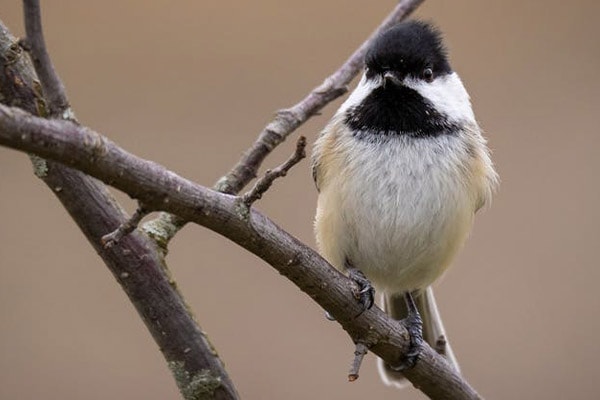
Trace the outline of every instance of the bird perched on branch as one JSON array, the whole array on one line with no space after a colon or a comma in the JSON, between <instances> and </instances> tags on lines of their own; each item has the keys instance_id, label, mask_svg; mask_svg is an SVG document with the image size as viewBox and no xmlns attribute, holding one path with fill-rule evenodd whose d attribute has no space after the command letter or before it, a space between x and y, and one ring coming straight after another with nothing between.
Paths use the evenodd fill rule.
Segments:
<instances>
[{"instance_id":1,"label":"bird perched on branch","mask_svg":"<svg viewBox=\"0 0 600 400\"><path fill-rule=\"evenodd\" d=\"M402 371L416 362L423 339L445 356L458 371L458 365L446 337L431 286L444 272L469 235L476 212L489 202L498 180L483 136L474 116L469 97L458 75L451 68L440 33L430 24L418 21L408 21L396 25L375 39L366 54L364 74L357 87L341 106L315 143L312 158L313 175L319 192L315 226L317 242L322 255L335 267L347 273L360 287L360 299L365 309L373 304L373 286L382 296L382 307L391 317L403 321L411 336L411 352L395 366L379 362L382 378L387 384L402 386Z\"/></svg>"}]
</instances>

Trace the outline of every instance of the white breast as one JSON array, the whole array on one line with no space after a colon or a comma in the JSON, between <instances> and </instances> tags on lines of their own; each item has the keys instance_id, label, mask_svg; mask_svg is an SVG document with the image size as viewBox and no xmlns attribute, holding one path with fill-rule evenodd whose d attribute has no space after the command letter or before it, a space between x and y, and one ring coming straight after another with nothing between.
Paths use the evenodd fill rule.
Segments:
<instances>
[{"instance_id":1,"label":"white breast","mask_svg":"<svg viewBox=\"0 0 600 400\"><path fill-rule=\"evenodd\" d=\"M400 292L425 288L441 275L465 240L471 227L475 210L474 200L465 172L469 158L468 148L459 136L447 135L431 138L412 138L405 136L380 136L380 140L359 140L346 133L345 137L338 132L338 137L330 142L327 170L338 172L324 178L320 190L316 220L317 240L322 253L334 266L343 269L345 259L365 273L379 291ZM326 146L327 138L321 138L321 146Z\"/></svg>"}]
</instances>

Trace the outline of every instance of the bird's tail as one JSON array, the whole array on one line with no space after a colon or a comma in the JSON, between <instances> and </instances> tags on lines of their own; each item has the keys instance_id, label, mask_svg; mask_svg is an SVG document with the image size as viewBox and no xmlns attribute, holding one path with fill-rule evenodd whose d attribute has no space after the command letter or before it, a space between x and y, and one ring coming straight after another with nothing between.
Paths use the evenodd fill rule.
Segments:
<instances>
[{"instance_id":1,"label":"bird's tail","mask_svg":"<svg viewBox=\"0 0 600 400\"><path fill-rule=\"evenodd\" d=\"M418 293L414 299L422 319L423 323L423 338L432 348L445 357L450 364L454 367L456 371L460 371L457 361L447 339L444 327L439 314L432 288L428 287L424 292ZM391 296L384 294L382 304L384 311L393 318L399 320L407 317L407 309L403 295L393 295ZM381 377L384 383L390 386L401 388L406 386L408 382L402 373L394 370L381 359L378 359L378 369Z\"/></svg>"}]
</instances>

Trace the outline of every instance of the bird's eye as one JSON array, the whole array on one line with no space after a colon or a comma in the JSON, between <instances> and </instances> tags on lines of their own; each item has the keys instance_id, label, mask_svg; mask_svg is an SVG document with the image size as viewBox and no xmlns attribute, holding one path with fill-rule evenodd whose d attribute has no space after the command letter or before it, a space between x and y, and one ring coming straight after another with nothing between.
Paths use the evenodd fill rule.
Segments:
<instances>
[{"instance_id":1,"label":"bird's eye","mask_svg":"<svg viewBox=\"0 0 600 400\"><path fill-rule=\"evenodd\" d=\"M431 67L428 67L424 69L422 73L423 79L424 79L429 82L431 82L433 79L433 71Z\"/></svg>"}]
</instances>

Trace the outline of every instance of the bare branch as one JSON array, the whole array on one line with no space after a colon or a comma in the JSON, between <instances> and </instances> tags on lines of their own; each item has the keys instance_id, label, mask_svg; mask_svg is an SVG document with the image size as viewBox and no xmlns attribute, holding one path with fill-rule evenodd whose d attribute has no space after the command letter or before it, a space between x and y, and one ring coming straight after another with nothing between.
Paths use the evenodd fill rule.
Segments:
<instances>
[{"instance_id":1,"label":"bare branch","mask_svg":"<svg viewBox=\"0 0 600 400\"><path fill-rule=\"evenodd\" d=\"M350 280L332 267L315 252L254 209L248 210L248 215L240 215L237 197L220 193L193 183L153 162L141 159L125 151L106 138L91 130L66 121L48 120L34 117L16 108L0 106L0 145L34 153L40 156L60 161L108 183L143 202L149 209L166 211L206 227L230 239L266 261L317 302L338 321L356 343L362 343L389 364L397 365L409 349L409 334L402 324L392 319L375 306L361 313L362 307L353 298ZM439 355L429 345L425 345L414 368L404 371L405 377L432 399L481 399L476 391Z\"/></svg>"},{"instance_id":2,"label":"bare branch","mask_svg":"<svg viewBox=\"0 0 600 400\"><path fill-rule=\"evenodd\" d=\"M144 217L150 213L142 204L139 204L133 215L123 223L114 231L108 234L104 235L101 239L101 244L107 249L118 243L121 239L129 234L136 229L140 222Z\"/></svg>"},{"instance_id":3,"label":"bare branch","mask_svg":"<svg viewBox=\"0 0 600 400\"><path fill-rule=\"evenodd\" d=\"M218 387L212 386L214 399L230 400L239 398L221 362L202 331L188 311L188 307L169 276L162 256L157 250L155 243L143 234L136 232L123 239L120 246L106 249L100 244L100 236L126 221L126 215L112 196L104 184L82 173L59 164L34 157L35 172L59 199L120 284L137 310L167 361L175 377L182 393L193 392L198 375L208 382L218 383ZM37 115L49 115L38 79L28 58L18 45L17 41L0 21L0 99L10 105L17 106ZM65 111L62 116L71 117L65 102L58 102L58 109ZM39 20L39 5L36 1L37 16ZM38 19L37 27L41 29Z\"/></svg>"},{"instance_id":4,"label":"bare branch","mask_svg":"<svg viewBox=\"0 0 600 400\"><path fill-rule=\"evenodd\" d=\"M348 379L351 383L359 378L359 371L364 357L368 352L368 347L364 343L358 342L360 343L356 343L356 346L354 354L355 356L348 375Z\"/></svg>"},{"instance_id":5,"label":"bare branch","mask_svg":"<svg viewBox=\"0 0 600 400\"><path fill-rule=\"evenodd\" d=\"M424 0L401 0L393 10L373 33L344 63L338 70L324 80L322 84L313 90L303 99L292 107L279 111L274 120L269 123L259 135L255 143L244 154L237 164L215 184L215 189L221 192L233 194L238 192L255 177L262 162L271 151L282 142L301 125L317 113L326 105L347 91L347 86L363 67L364 56L373 39L382 32L388 29L411 13Z\"/></svg>"},{"instance_id":6,"label":"bare branch","mask_svg":"<svg viewBox=\"0 0 600 400\"><path fill-rule=\"evenodd\" d=\"M72 119L73 117L63 84L55 70L47 50L43 34L41 17L40 0L23 0L26 36L23 47L29 51L37 73L40 79L44 96L49 106L49 115L54 117L59 116L66 119Z\"/></svg>"},{"instance_id":7,"label":"bare branch","mask_svg":"<svg viewBox=\"0 0 600 400\"><path fill-rule=\"evenodd\" d=\"M272 170L267 170L264 176L258 180L251 190L242 196L242 201L246 207L250 207L256 200L260 199L265 192L271 187L275 179L286 176L287 172L304 158L306 157L306 139L304 136L300 136L297 142L295 151L284 163Z\"/></svg>"},{"instance_id":8,"label":"bare branch","mask_svg":"<svg viewBox=\"0 0 600 400\"><path fill-rule=\"evenodd\" d=\"M347 91L347 86L362 69L364 57L373 39L378 35L403 19L415 10L424 0L400 0L397 5L365 42L343 63L341 67L328 77L299 102L291 107L277 112L275 118L261 131L256 140L232 169L217 181L213 187L217 191L230 194L236 194L252 180L256 177L263 160L280 144L300 126L313 116L318 114L324 107ZM155 239L165 251L168 243L187 222L183 219L162 212L158 219L147 224L154 234Z\"/></svg>"}]
</instances>

